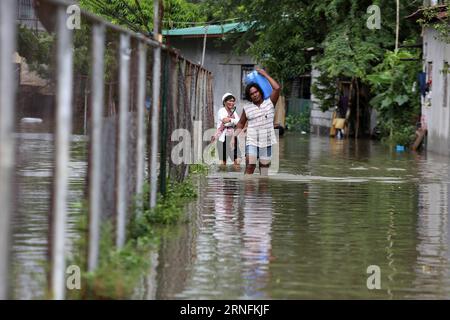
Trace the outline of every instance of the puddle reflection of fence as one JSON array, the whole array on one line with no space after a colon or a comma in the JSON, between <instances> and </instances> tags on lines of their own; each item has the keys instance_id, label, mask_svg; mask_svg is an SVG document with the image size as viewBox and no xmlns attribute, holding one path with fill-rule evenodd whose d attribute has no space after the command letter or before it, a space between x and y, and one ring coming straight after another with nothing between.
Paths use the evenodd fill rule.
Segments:
<instances>
[{"instance_id":1,"label":"puddle reflection of fence","mask_svg":"<svg viewBox=\"0 0 450 320\"><path fill-rule=\"evenodd\" d=\"M89 102L88 118L89 156L87 191L89 218L89 235L88 270L93 271L97 266L99 255L100 226L102 219L108 218L115 222L116 247L121 248L126 240L127 222L132 214L129 210L133 196L142 192L145 179L150 182L149 207L155 207L157 191L164 193L167 179L182 181L187 173L187 164L175 166L169 159L171 153L167 150L175 144L167 138L174 129L183 128L192 133L194 120L200 121L206 126L213 127L212 84L212 75L200 66L185 59L176 52L156 41L109 23L89 13L82 12L83 23L89 23L91 30L92 63L91 67L90 90L86 98ZM50 262L49 293L54 299L65 299L65 251L68 180L72 126L72 101L74 94L74 73L73 64L74 56L73 31L67 27L67 7L70 3L63 0L41 0L56 13L55 22L56 42L56 99L54 172L48 246ZM10 298L10 256L11 220L14 209L12 198L15 165L14 122L16 109L14 73L12 57L16 49L17 29L15 17L17 8L17 0L1 0L0 5L0 201L2 207L0 214L0 299ZM112 115L106 110L110 108L111 88L105 81L105 73L110 66L105 65L105 43L116 38L120 39L117 62L118 83L112 99L117 99L118 112ZM154 22L158 26L158 1L155 1ZM149 95L152 99L150 112L146 112L146 100ZM105 87L109 88L109 99L104 98ZM159 30L155 27L154 34L158 36ZM151 54L147 52L148 47L153 49ZM149 164L145 159L148 151ZM152 75L148 70L151 63Z\"/></svg>"}]
</instances>

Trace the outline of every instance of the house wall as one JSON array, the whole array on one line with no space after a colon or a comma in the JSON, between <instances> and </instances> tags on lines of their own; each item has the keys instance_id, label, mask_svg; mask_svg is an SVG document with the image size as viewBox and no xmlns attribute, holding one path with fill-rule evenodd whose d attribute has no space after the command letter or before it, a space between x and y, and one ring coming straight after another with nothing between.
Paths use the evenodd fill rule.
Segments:
<instances>
[{"instance_id":1,"label":"house wall","mask_svg":"<svg viewBox=\"0 0 450 320\"><path fill-rule=\"evenodd\" d=\"M240 56L236 55L232 52L233 48L228 45L225 46L221 40L216 38L208 38L206 47L204 68L212 72L214 80L213 85L215 119L217 117L217 113L222 104L221 100L224 93L229 92L233 93L237 99L237 110L240 115L242 107L245 102L242 98L241 85L241 65L255 65L255 62L248 56ZM182 55L188 59L196 63L201 63L203 48L203 38L192 38L170 37L167 44L180 50Z\"/></svg>"},{"instance_id":2,"label":"house wall","mask_svg":"<svg viewBox=\"0 0 450 320\"><path fill-rule=\"evenodd\" d=\"M450 63L450 45L438 40L436 30L426 28L424 31L423 43L424 49L423 63L424 61L424 70L428 75L429 67L429 62L432 62L432 89L428 96L422 100L422 125L428 129L427 149L433 152L444 155L450 155L450 116L449 93L450 75L442 73L444 65L444 61ZM445 88L445 77L448 77L447 84L447 88Z\"/></svg>"},{"instance_id":3,"label":"house wall","mask_svg":"<svg viewBox=\"0 0 450 320\"><path fill-rule=\"evenodd\" d=\"M312 92L311 94L311 99L312 105L310 123L311 129L311 133L329 135L329 130L331 127L332 117L333 111L329 111L323 112L320 108L320 102ZM313 68L311 72L311 85L315 84L320 73L318 70Z\"/></svg>"}]
</instances>

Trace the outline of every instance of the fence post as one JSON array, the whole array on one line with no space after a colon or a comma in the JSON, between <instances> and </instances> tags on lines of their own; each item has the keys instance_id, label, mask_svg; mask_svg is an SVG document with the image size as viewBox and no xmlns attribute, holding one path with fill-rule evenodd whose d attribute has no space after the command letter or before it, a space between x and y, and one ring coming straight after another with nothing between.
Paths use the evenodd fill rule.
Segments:
<instances>
[{"instance_id":1,"label":"fence post","mask_svg":"<svg viewBox=\"0 0 450 320\"><path fill-rule=\"evenodd\" d=\"M166 193L166 185L167 175L166 171L167 165L166 161L167 155L167 117L168 93L169 89L168 78L168 71L170 63L170 57L167 52L164 59L164 70L162 88L163 95L161 105L161 142L160 165L160 192L164 197Z\"/></svg>"},{"instance_id":2,"label":"fence post","mask_svg":"<svg viewBox=\"0 0 450 320\"><path fill-rule=\"evenodd\" d=\"M54 299L61 300L65 298L65 246L68 184L69 172L68 168L70 152L70 136L72 129L72 105L73 83L73 71L72 32L66 25L66 11L64 6L57 6L57 100L56 123L55 152L56 152L52 214L50 221L51 238L49 242L52 260L51 269L51 286Z\"/></svg>"},{"instance_id":3,"label":"fence post","mask_svg":"<svg viewBox=\"0 0 450 320\"><path fill-rule=\"evenodd\" d=\"M89 181L89 242L88 265L88 271L93 272L98 266L100 231L100 218L101 210L100 206L101 190L101 180L102 128L102 120L104 108L104 58L105 30L104 26L100 24L93 25L92 44L93 51L92 78L91 84L92 86L92 113L90 146Z\"/></svg>"},{"instance_id":4,"label":"fence post","mask_svg":"<svg viewBox=\"0 0 450 320\"><path fill-rule=\"evenodd\" d=\"M152 119L151 124L152 128L151 135L151 150L150 173L150 208L154 208L156 206L157 186L157 163L158 143L159 123L158 118L158 113L160 98L161 67L161 47L157 45L154 49L153 66L153 88ZM159 0L154 0L154 34L155 40L160 41L159 20L160 22L159 11Z\"/></svg>"},{"instance_id":5,"label":"fence post","mask_svg":"<svg viewBox=\"0 0 450 320\"><path fill-rule=\"evenodd\" d=\"M127 129L128 123L129 97L130 60L131 56L130 43L130 36L126 34L121 34L120 39L120 76L119 105L119 138L117 151L116 178L116 188L117 192L116 197L116 210L117 214L116 233L117 231L116 245L119 249L123 247L125 243L126 219L127 201L126 197L127 175L127 146L128 136Z\"/></svg>"},{"instance_id":6,"label":"fence post","mask_svg":"<svg viewBox=\"0 0 450 320\"><path fill-rule=\"evenodd\" d=\"M2 0L0 3L0 103L0 200L1 207L0 212L0 301L9 298L9 261L12 203L12 181L14 166L14 140L13 136L14 124L15 93L17 81L14 81L15 77L12 60L16 45L16 0Z\"/></svg>"},{"instance_id":7,"label":"fence post","mask_svg":"<svg viewBox=\"0 0 450 320\"><path fill-rule=\"evenodd\" d=\"M139 61L138 64L138 97L137 106L138 110L137 133L137 161L136 184L136 193L141 196L143 191L143 186L145 167L145 150L146 140L145 134L146 130L145 119L145 110L146 88L146 70L147 66L146 62L147 56L147 48L145 44L139 41L138 50ZM142 208L143 204L141 199L138 200L139 216L142 212Z\"/></svg>"}]
</instances>

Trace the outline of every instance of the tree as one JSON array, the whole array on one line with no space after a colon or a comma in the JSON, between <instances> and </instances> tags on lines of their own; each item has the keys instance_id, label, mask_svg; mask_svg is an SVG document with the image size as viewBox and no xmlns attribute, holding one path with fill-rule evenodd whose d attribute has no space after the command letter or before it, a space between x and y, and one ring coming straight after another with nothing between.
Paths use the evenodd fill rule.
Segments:
<instances>
[{"instance_id":1,"label":"tree","mask_svg":"<svg viewBox=\"0 0 450 320\"><path fill-rule=\"evenodd\" d=\"M403 49L398 51L390 51L386 52L383 62L374 68L374 72L366 78L372 86L373 92L377 93L374 98L370 101L371 105L375 107L379 113L379 117L380 129L384 132L384 136L388 136L391 141L398 144L407 145L411 143L415 133L415 125L417 115L420 109L420 100L418 97L418 88L414 86L417 76L421 68L420 63L418 63L418 54L414 54Z\"/></svg>"},{"instance_id":2,"label":"tree","mask_svg":"<svg viewBox=\"0 0 450 320\"><path fill-rule=\"evenodd\" d=\"M425 6L421 8L422 13L417 21L422 27L435 29L438 33L438 36L440 40L450 44L450 0L445 0L443 5L438 5L430 6L432 5Z\"/></svg>"},{"instance_id":3,"label":"tree","mask_svg":"<svg viewBox=\"0 0 450 320\"><path fill-rule=\"evenodd\" d=\"M129 28L134 31L146 34L150 34L153 28L153 1L127 0L81 0L80 5L85 9L94 13L102 16L113 23ZM164 17L163 24L165 28L181 27L188 26L193 22L204 21L204 15L202 14L201 5L192 3L185 0L163 0L164 10Z\"/></svg>"}]
</instances>

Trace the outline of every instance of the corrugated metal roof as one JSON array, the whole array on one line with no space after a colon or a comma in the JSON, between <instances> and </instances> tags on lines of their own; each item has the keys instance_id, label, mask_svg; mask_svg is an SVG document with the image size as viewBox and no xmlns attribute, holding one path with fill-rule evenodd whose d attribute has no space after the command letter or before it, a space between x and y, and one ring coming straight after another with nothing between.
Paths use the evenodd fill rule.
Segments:
<instances>
[{"instance_id":1,"label":"corrugated metal roof","mask_svg":"<svg viewBox=\"0 0 450 320\"><path fill-rule=\"evenodd\" d=\"M163 30L163 35L168 36L196 36L196 35L200 36L205 34L210 35L218 35L228 33L239 33L247 31L250 25L242 23L238 22L239 23L232 23L220 25L213 25L201 26L186 28L175 29L167 30Z\"/></svg>"}]
</instances>

